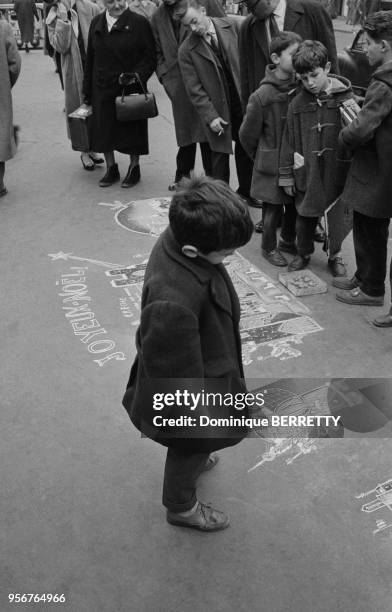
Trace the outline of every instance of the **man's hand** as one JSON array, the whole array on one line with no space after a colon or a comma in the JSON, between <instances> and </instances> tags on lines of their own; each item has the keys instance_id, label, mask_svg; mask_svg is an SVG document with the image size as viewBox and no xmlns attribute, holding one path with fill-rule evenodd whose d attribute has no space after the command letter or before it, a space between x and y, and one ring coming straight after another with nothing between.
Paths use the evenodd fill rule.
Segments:
<instances>
[{"instance_id":1,"label":"man's hand","mask_svg":"<svg viewBox=\"0 0 392 612\"><path fill-rule=\"evenodd\" d=\"M294 197L296 192L294 184L289 186L284 186L283 189L285 193L289 196Z\"/></svg>"},{"instance_id":2,"label":"man's hand","mask_svg":"<svg viewBox=\"0 0 392 612\"><path fill-rule=\"evenodd\" d=\"M223 133L225 128L228 124L229 123L220 117L217 117L217 118L211 121L209 125L210 129L219 136Z\"/></svg>"}]
</instances>

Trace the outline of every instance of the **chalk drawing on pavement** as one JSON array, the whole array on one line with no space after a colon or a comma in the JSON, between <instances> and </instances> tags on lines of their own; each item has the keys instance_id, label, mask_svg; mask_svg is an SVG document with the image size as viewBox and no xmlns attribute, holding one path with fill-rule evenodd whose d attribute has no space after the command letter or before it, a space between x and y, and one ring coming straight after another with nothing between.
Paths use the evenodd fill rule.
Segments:
<instances>
[{"instance_id":1,"label":"chalk drawing on pavement","mask_svg":"<svg viewBox=\"0 0 392 612\"><path fill-rule=\"evenodd\" d=\"M227 268L239 296L241 308L241 333L244 364L248 365L254 361L260 361L274 357L281 360L297 357L302 354L299 347L303 344L304 337L309 334L321 331L322 327L311 318L309 309L295 297L287 293L281 286L277 286L266 274L254 266L238 252L226 259ZM140 299L142 284L147 261L143 261L134 265L104 271L113 288L123 290L126 294L128 303L121 303L129 318L133 317L132 325L136 325L141 311L135 307Z\"/></svg>"},{"instance_id":2,"label":"chalk drawing on pavement","mask_svg":"<svg viewBox=\"0 0 392 612\"><path fill-rule=\"evenodd\" d=\"M307 455L319 449L319 438L328 437L327 432L321 430L315 438L315 428L297 427L292 429L292 435L285 437L273 437L273 428L262 428L258 433L255 429L266 446L264 452L258 456L258 461L248 469L248 473L253 471L281 457L286 465L290 465L300 457ZM271 414L286 415L325 415L329 413L327 400L328 384L325 384L300 394L294 393L289 390L272 386L267 388L265 393L267 409L263 406L263 413L267 416Z\"/></svg>"},{"instance_id":3,"label":"chalk drawing on pavement","mask_svg":"<svg viewBox=\"0 0 392 612\"><path fill-rule=\"evenodd\" d=\"M361 510L366 513L372 513L378 511L383 511L384 513L389 510L392 513L392 479L388 479L371 490L355 495L356 499L360 499L374 494L375 496L373 500L362 505ZM372 530L374 535L379 533L388 531L392 537L392 518L391 514L387 512L388 513L383 516L387 518L378 518L375 523L376 529Z\"/></svg>"},{"instance_id":4,"label":"chalk drawing on pavement","mask_svg":"<svg viewBox=\"0 0 392 612\"><path fill-rule=\"evenodd\" d=\"M171 201L171 197L163 197L159 198L153 198L142 200L131 201L123 204L119 201L115 201L113 204L102 202L97 205L106 206L115 211L115 221L123 228L129 231L151 236L156 237L160 235L168 225L168 209Z\"/></svg>"}]
</instances>

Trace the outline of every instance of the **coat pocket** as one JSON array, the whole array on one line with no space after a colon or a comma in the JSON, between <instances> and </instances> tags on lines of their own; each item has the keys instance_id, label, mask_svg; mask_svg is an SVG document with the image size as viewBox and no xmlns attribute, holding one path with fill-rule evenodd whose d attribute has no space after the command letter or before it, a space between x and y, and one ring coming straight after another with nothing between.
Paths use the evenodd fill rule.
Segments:
<instances>
[{"instance_id":1,"label":"coat pocket","mask_svg":"<svg viewBox=\"0 0 392 612\"><path fill-rule=\"evenodd\" d=\"M368 151L363 151L354 156L352 164L352 177L357 181L362 184L367 185L370 181L374 181L374 180L378 173L377 161L377 157L375 153Z\"/></svg>"},{"instance_id":2,"label":"coat pocket","mask_svg":"<svg viewBox=\"0 0 392 612\"><path fill-rule=\"evenodd\" d=\"M278 149L267 149L259 148L257 152L256 164L256 169L263 174L275 176L278 174L279 166L279 160Z\"/></svg>"},{"instance_id":3,"label":"coat pocket","mask_svg":"<svg viewBox=\"0 0 392 612\"><path fill-rule=\"evenodd\" d=\"M294 172L295 186L297 191L304 192L306 191L306 169L304 165L303 167L294 170Z\"/></svg>"}]
</instances>

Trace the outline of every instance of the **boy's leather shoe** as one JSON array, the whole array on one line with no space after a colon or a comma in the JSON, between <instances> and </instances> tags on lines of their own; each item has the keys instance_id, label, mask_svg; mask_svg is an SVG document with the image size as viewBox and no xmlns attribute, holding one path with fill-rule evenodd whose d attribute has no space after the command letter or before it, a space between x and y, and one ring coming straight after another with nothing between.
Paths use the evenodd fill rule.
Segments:
<instances>
[{"instance_id":1,"label":"boy's leather shoe","mask_svg":"<svg viewBox=\"0 0 392 612\"><path fill-rule=\"evenodd\" d=\"M297 250L296 246L294 242L288 242L280 238L278 245L279 250L284 252L287 253L295 255L297 254Z\"/></svg>"},{"instance_id":2,"label":"boy's leather shoe","mask_svg":"<svg viewBox=\"0 0 392 612\"><path fill-rule=\"evenodd\" d=\"M181 516L180 514L168 511L166 517L168 522L173 525L191 528L206 532L211 532L226 529L229 525L229 519L226 514L211 507L210 505L198 502L197 510L189 516Z\"/></svg>"},{"instance_id":3,"label":"boy's leather shoe","mask_svg":"<svg viewBox=\"0 0 392 612\"><path fill-rule=\"evenodd\" d=\"M263 233L264 227L264 222L263 220L259 220L254 226L254 231L257 233Z\"/></svg>"},{"instance_id":4,"label":"boy's leather shoe","mask_svg":"<svg viewBox=\"0 0 392 612\"><path fill-rule=\"evenodd\" d=\"M281 253L280 253L278 249L275 249L271 251L267 251L264 249L262 249L262 256L269 261L272 265L281 267L286 266L288 262L287 261Z\"/></svg>"},{"instance_id":5,"label":"boy's leather shoe","mask_svg":"<svg viewBox=\"0 0 392 612\"><path fill-rule=\"evenodd\" d=\"M141 175L140 169L140 165L136 165L131 170L131 166L129 166L128 171L122 183L121 187L124 188L129 188L135 185L140 181Z\"/></svg>"},{"instance_id":6,"label":"boy's leather shoe","mask_svg":"<svg viewBox=\"0 0 392 612\"><path fill-rule=\"evenodd\" d=\"M339 289L350 290L354 289L358 287L358 281L355 275L349 279L347 278L337 279L333 279L332 282L332 286L333 286Z\"/></svg>"},{"instance_id":7,"label":"boy's leather shoe","mask_svg":"<svg viewBox=\"0 0 392 612\"><path fill-rule=\"evenodd\" d=\"M347 275L347 270L342 258L338 256L333 259L328 259L328 266L331 270L333 276L336 277L346 277Z\"/></svg>"},{"instance_id":8,"label":"boy's leather shoe","mask_svg":"<svg viewBox=\"0 0 392 612\"><path fill-rule=\"evenodd\" d=\"M314 235L314 241L321 243L324 243L326 238L326 234L324 229L320 223L318 223L315 230Z\"/></svg>"},{"instance_id":9,"label":"boy's leather shoe","mask_svg":"<svg viewBox=\"0 0 392 612\"><path fill-rule=\"evenodd\" d=\"M348 293L337 293L335 298L339 301L352 305L378 306L382 306L384 303L384 296L370 296L362 292L360 288L356 287Z\"/></svg>"},{"instance_id":10,"label":"boy's leather shoe","mask_svg":"<svg viewBox=\"0 0 392 612\"><path fill-rule=\"evenodd\" d=\"M216 454L210 454L203 469L203 472L209 471L214 468L219 461L219 456Z\"/></svg>"},{"instance_id":11,"label":"boy's leather shoe","mask_svg":"<svg viewBox=\"0 0 392 612\"><path fill-rule=\"evenodd\" d=\"M111 165L113 166L108 167L106 172L104 176L100 179L99 184L100 187L107 187L112 185L116 182L120 180L120 176L117 164Z\"/></svg>"},{"instance_id":12,"label":"boy's leather shoe","mask_svg":"<svg viewBox=\"0 0 392 612\"><path fill-rule=\"evenodd\" d=\"M392 327L392 316L389 312L388 314L383 315L374 319L373 324L378 327L384 327L382 328Z\"/></svg>"},{"instance_id":13,"label":"boy's leather shoe","mask_svg":"<svg viewBox=\"0 0 392 612\"><path fill-rule=\"evenodd\" d=\"M298 254L297 254L288 266L288 270L289 272L294 271L298 271L304 269L308 266L310 260L310 256L304 257Z\"/></svg>"}]
</instances>

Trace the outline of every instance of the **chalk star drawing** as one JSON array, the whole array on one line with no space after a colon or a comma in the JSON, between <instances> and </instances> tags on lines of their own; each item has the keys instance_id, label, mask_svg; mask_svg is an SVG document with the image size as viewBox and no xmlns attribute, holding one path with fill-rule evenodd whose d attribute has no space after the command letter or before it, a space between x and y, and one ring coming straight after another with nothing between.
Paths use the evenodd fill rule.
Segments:
<instances>
[{"instance_id":1,"label":"chalk star drawing","mask_svg":"<svg viewBox=\"0 0 392 612\"><path fill-rule=\"evenodd\" d=\"M98 206L106 206L115 212L115 221L123 228L129 231L146 235L150 235L153 237L158 237L168 225L168 209L171 201L171 197L159 197L142 200L131 201L123 204L119 200L112 203L99 202Z\"/></svg>"},{"instance_id":2,"label":"chalk star drawing","mask_svg":"<svg viewBox=\"0 0 392 612\"><path fill-rule=\"evenodd\" d=\"M325 430L314 428L298 427L292 429L292 434L287 437L268 437L273 435L273 428L262 428L258 431L252 430L256 436L260 437L267 446L259 461L248 469L249 473L266 464L273 461L281 456L285 455L285 465L291 465L297 458L311 453L319 449L318 440L329 436ZM324 415L329 414L327 399L328 391L328 383L299 395L288 390L275 387L267 388L265 396L267 408L263 407L262 412L266 417L272 414L285 415ZM343 430L337 434L343 436Z\"/></svg>"},{"instance_id":3,"label":"chalk star drawing","mask_svg":"<svg viewBox=\"0 0 392 612\"><path fill-rule=\"evenodd\" d=\"M103 267L114 268L119 268L124 267L124 264L115 264L94 259L86 258L75 256L71 253L65 253L61 251L59 253L51 254L47 255L52 258L52 261L60 260L66 260L64 261L72 260L90 263L98 265Z\"/></svg>"},{"instance_id":4,"label":"chalk star drawing","mask_svg":"<svg viewBox=\"0 0 392 612\"><path fill-rule=\"evenodd\" d=\"M373 489L356 495L356 499L360 499L372 494L375 493L375 499L362 505L361 510L366 513L370 513L384 509L389 509L392 513L392 479L390 479L378 485ZM389 524L385 519L376 519L376 529L372 531L374 535L383 531L392 529L392 520Z\"/></svg>"}]
</instances>

